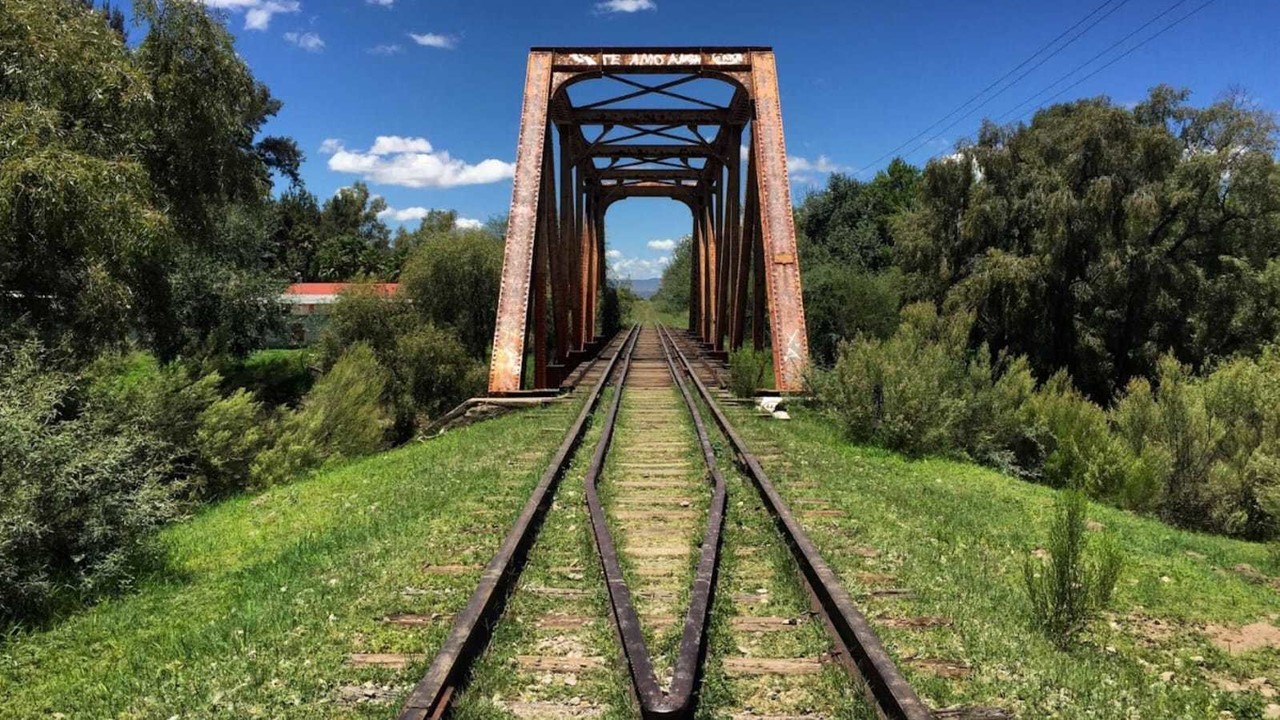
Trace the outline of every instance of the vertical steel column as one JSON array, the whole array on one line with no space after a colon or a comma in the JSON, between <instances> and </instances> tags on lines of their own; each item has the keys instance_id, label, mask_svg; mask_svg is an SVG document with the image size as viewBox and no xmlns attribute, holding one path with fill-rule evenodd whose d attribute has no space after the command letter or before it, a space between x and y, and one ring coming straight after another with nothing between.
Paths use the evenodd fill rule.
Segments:
<instances>
[{"instance_id":1,"label":"vertical steel column","mask_svg":"<svg viewBox=\"0 0 1280 720\"><path fill-rule=\"evenodd\" d=\"M701 215L703 224L704 246L703 278L704 288L703 296L704 300L703 315L702 340L708 343L712 342L717 316L717 297L716 274L718 249L714 229L712 201L709 192L703 202Z\"/></svg>"},{"instance_id":2,"label":"vertical steel column","mask_svg":"<svg viewBox=\"0 0 1280 720\"><path fill-rule=\"evenodd\" d=\"M781 390L800 390L803 385L803 374L808 358L807 339L790 192L774 54L770 51L752 51L751 56L751 72L756 114L752 141L757 155L762 235L776 386Z\"/></svg>"},{"instance_id":3,"label":"vertical steel column","mask_svg":"<svg viewBox=\"0 0 1280 720\"><path fill-rule=\"evenodd\" d=\"M543 159L543 189L540 202L545 205L542 219L547 246L548 263L550 282L550 296L554 349L548 363L562 364L567 356L568 344L568 292L556 197L556 165L552 129L549 123L545 133ZM538 387L548 387L559 382L559 378L547 373L547 384Z\"/></svg>"},{"instance_id":4,"label":"vertical steel column","mask_svg":"<svg viewBox=\"0 0 1280 720\"><path fill-rule=\"evenodd\" d=\"M577 285L581 275L578 271L578 253L580 249L576 233L577 202L575 192L575 165L572 147L574 126L561 125L559 129L560 149L560 233L560 251L563 255L563 275L566 285L565 292L568 302L566 317L566 352L580 349L578 324L579 320L579 295Z\"/></svg>"},{"instance_id":5,"label":"vertical steel column","mask_svg":"<svg viewBox=\"0 0 1280 720\"><path fill-rule=\"evenodd\" d=\"M510 210L489 379L489 392L496 393L517 391L521 386L525 339L534 257L543 150L543 132L546 125L551 87L552 52L530 52L527 68L512 199Z\"/></svg>"},{"instance_id":6,"label":"vertical steel column","mask_svg":"<svg viewBox=\"0 0 1280 720\"><path fill-rule=\"evenodd\" d=\"M532 283L533 301L531 305L531 313L532 321L530 331L533 336L533 359L534 365L533 382L535 388L544 388L549 386L547 370L549 362L547 343L547 309L546 304L548 291L547 282L548 249L549 239L545 231L549 223L546 216L546 198L544 194L539 213L539 231L535 236L534 264L532 271Z\"/></svg>"},{"instance_id":7,"label":"vertical steel column","mask_svg":"<svg viewBox=\"0 0 1280 720\"><path fill-rule=\"evenodd\" d=\"M748 294L748 287L751 265L754 255L754 243L757 212L755 193L755 186L752 180L754 173L754 151L748 149L747 177L743 215L739 218L738 227L739 232L737 261L735 269L735 309L731 334L731 348L736 350L742 346L745 340ZM740 143L742 132L740 128L737 136Z\"/></svg>"},{"instance_id":8,"label":"vertical steel column","mask_svg":"<svg viewBox=\"0 0 1280 720\"><path fill-rule=\"evenodd\" d=\"M590 272L591 254L590 245L591 225L589 211L590 202L586 184L586 179L580 176L579 191L580 214L577 226L578 234L579 262L577 270L579 280L578 289L579 293L578 344L577 351L585 350L588 343L592 340L590 316L591 302L589 297L590 287Z\"/></svg>"},{"instance_id":9,"label":"vertical steel column","mask_svg":"<svg viewBox=\"0 0 1280 720\"><path fill-rule=\"evenodd\" d=\"M701 291L700 279L698 270L701 262L700 233L700 224L698 216L697 203L692 201L687 204L691 212L690 259L690 281L688 329L692 333L698 331L701 326L701 305L700 301Z\"/></svg>"}]
</instances>

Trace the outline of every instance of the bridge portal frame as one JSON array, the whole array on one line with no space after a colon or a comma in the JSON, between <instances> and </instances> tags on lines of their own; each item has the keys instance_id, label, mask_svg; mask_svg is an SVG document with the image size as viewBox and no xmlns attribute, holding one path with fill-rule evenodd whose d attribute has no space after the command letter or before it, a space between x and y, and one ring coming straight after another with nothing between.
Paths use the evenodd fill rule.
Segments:
<instances>
[{"instance_id":1,"label":"bridge portal frame","mask_svg":"<svg viewBox=\"0 0 1280 720\"><path fill-rule=\"evenodd\" d=\"M763 350L766 312L777 390L801 390L808 349L774 52L769 47L595 48L532 48L528 61L489 382L492 396L553 387L599 346L596 305L606 279L604 215L611 204L630 197L667 197L687 205L693 218L689 327L714 353L743 346L750 317L752 345ZM603 77L632 88L615 97L574 107L566 90L576 82ZM735 89L727 107L680 93L680 86L701 78L723 80ZM682 107L666 108L617 106L636 97L672 99ZM653 85L631 77L655 74L674 76ZM527 343L533 344L533 377L526 377ZM593 139L585 130L594 125L602 129ZM709 138L701 132L707 126L716 130ZM558 163L552 130L558 133ZM749 126L750 145L741 145Z\"/></svg>"}]
</instances>

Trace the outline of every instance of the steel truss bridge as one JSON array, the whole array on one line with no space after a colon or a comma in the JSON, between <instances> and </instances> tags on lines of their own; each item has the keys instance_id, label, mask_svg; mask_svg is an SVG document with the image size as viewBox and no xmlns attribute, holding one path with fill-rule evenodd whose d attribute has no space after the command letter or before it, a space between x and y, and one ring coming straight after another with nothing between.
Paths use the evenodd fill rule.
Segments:
<instances>
[{"instance_id":1,"label":"steel truss bridge","mask_svg":"<svg viewBox=\"0 0 1280 720\"><path fill-rule=\"evenodd\" d=\"M491 396L556 387L578 364L598 351L603 340L598 325L599 298L606 279L605 216L611 204L634 196L667 198L686 204L692 217L689 329L716 355L743 346L749 336L757 350L770 343L777 390L800 390L808 351L774 52L768 47L655 48L556 48L533 48L528 58L514 181L489 382ZM575 103L570 95L593 88L597 94Z\"/></svg>"}]
</instances>

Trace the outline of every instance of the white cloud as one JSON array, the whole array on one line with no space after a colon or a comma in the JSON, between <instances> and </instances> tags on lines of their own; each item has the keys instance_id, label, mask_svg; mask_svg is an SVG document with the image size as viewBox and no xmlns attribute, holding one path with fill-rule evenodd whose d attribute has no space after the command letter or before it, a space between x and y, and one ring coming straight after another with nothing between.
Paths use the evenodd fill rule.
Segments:
<instances>
[{"instance_id":1,"label":"white cloud","mask_svg":"<svg viewBox=\"0 0 1280 720\"><path fill-rule=\"evenodd\" d=\"M300 11L301 6L299 0L203 0L204 4L208 7L236 12L245 12L245 29L258 30L267 30L273 15L281 13L292 13Z\"/></svg>"},{"instance_id":2,"label":"white cloud","mask_svg":"<svg viewBox=\"0 0 1280 720\"><path fill-rule=\"evenodd\" d=\"M323 50L326 45L319 35L313 32L300 33L294 32L286 32L283 37L286 41L297 46L302 49L309 52L319 52Z\"/></svg>"},{"instance_id":3,"label":"white cloud","mask_svg":"<svg viewBox=\"0 0 1280 720\"><path fill-rule=\"evenodd\" d=\"M610 250L606 252L609 268L613 275L621 278L642 279L653 278L661 276L662 271L670 261L669 256L662 256L655 259L629 257L616 250Z\"/></svg>"},{"instance_id":4,"label":"white cloud","mask_svg":"<svg viewBox=\"0 0 1280 720\"><path fill-rule=\"evenodd\" d=\"M810 160L802 157L789 155L787 158L788 172L792 174L827 174L845 171L849 168L836 164L824 155L819 155L816 160Z\"/></svg>"},{"instance_id":5,"label":"white cloud","mask_svg":"<svg viewBox=\"0 0 1280 720\"><path fill-rule=\"evenodd\" d=\"M404 222L420 221L429 215L430 209L418 206L399 209L389 207L378 213L378 218L385 221ZM484 227L484 222L477 219L461 217L456 217L454 227L461 229L479 229Z\"/></svg>"},{"instance_id":6,"label":"white cloud","mask_svg":"<svg viewBox=\"0 0 1280 720\"><path fill-rule=\"evenodd\" d=\"M441 49L454 49L457 44L457 39L451 36L434 33L427 33L421 34L409 33L409 36L419 45Z\"/></svg>"},{"instance_id":7,"label":"white cloud","mask_svg":"<svg viewBox=\"0 0 1280 720\"><path fill-rule=\"evenodd\" d=\"M604 0L606 1L596 3L595 8L597 12L606 13L633 13L646 10L656 10L658 5L652 0Z\"/></svg>"},{"instance_id":8,"label":"white cloud","mask_svg":"<svg viewBox=\"0 0 1280 720\"><path fill-rule=\"evenodd\" d=\"M395 0L365 0L369 4L376 5L384 7L392 7Z\"/></svg>"},{"instance_id":9,"label":"white cloud","mask_svg":"<svg viewBox=\"0 0 1280 720\"><path fill-rule=\"evenodd\" d=\"M660 239L658 240L651 240L647 242L647 247L652 250L665 251L669 252L675 248L677 244L677 241L672 239Z\"/></svg>"},{"instance_id":10,"label":"white cloud","mask_svg":"<svg viewBox=\"0 0 1280 720\"><path fill-rule=\"evenodd\" d=\"M332 154L342 149L342 140L335 138L325 138L322 142L319 148L319 153L328 155Z\"/></svg>"},{"instance_id":11,"label":"white cloud","mask_svg":"<svg viewBox=\"0 0 1280 720\"><path fill-rule=\"evenodd\" d=\"M398 136L378 136L373 146L369 149L368 154L375 155L384 155L402 153L429 153L433 150L431 145L425 138L409 138Z\"/></svg>"},{"instance_id":12,"label":"white cloud","mask_svg":"<svg viewBox=\"0 0 1280 720\"><path fill-rule=\"evenodd\" d=\"M395 55L403 52L403 47L395 43L382 44L369 48L367 52L374 55L381 55L386 56Z\"/></svg>"},{"instance_id":13,"label":"white cloud","mask_svg":"<svg viewBox=\"0 0 1280 720\"><path fill-rule=\"evenodd\" d=\"M441 188L498 182L513 177L515 168L514 164L490 158L473 165L452 157L448 151L434 149L426 139L391 136L379 136L368 151L348 150L339 142L329 145L332 153L328 161L328 169L338 172L354 174L369 182L418 188L427 187Z\"/></svg>"}]
</instances>

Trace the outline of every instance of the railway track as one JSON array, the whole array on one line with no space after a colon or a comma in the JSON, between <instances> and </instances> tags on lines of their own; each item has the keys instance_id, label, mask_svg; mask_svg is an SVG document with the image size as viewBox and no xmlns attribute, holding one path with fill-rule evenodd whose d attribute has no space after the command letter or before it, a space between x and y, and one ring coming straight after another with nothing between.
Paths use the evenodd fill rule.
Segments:
<instances>
[{"instance_id":1,"label":"railway track","mask_svg":"<svg viewBox=\"0 0 1280 720\"><path fill-rule=\"evenodd\" d=\"M931 713L902 677L852 601L715 402L691 339L658 326L635 327L612 343L582 381L594 379L579 414L432 663L403 706L401 720L458 716L479 717L508 714L524 718L599 717L719 717L800 720L843 717L931 718Z\"/></svg>"}]
</instances>

